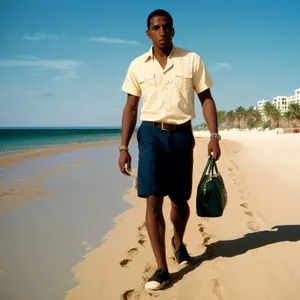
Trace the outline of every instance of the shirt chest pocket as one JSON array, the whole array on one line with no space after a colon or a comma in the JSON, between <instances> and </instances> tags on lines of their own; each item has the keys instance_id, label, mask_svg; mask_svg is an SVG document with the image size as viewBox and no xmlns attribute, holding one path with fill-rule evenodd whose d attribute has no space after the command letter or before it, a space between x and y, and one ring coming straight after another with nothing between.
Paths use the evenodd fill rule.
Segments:
<instances>
[{"instance_id":1,"label":"shirt chest pocket","mask_svg":"<svg viewBox=\"0 0 300 300\"><path fill-rule=\"evenodd\" d=\"M173 83L176 88L180 91L187 91L193 89L192 73L191 72L188 72L184 73L176 73L174 76Z\"/></svg>"},{"instance_id":2,"label":"shirt chest pocket","mask_svg":"<svg viewBox=\"0 0 300 300\"><path fill-rule=\"evenodd\" d=\"M153 74L146 74L144 75L143 75L138 78L137 78L142 92L142 96L147 96L156 90L157 86L156 87L156 82L155 75Z\"/></svg>"}]
</instances>

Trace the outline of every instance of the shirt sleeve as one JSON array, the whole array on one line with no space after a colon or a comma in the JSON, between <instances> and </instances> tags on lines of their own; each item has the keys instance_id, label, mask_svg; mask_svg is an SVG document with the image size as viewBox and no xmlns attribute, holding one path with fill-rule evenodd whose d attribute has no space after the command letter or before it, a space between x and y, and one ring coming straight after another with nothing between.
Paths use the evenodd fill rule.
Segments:
<instances>
[{"instance_id":1,"label":"shirt sleeve","mask_svg":"<svg viewBox=\"0 0 300 300\"><path fill-rule=\"evenodd\" d=\"M200 57L199 55L195 55L195 57L193 63L193 85L196 92L198 94L209 88L211 88L214 84L208 72L204 63Z\"/></svg>"},{"instance_id":2,"label":"shirt sleeve","mask_svg":"<svg viewBox=\"0 0 300 300\"><path fill-rule=\"evenodd\" d=\"M122 86L122 90L127 93L136 96L141 96L141 90L135 74L135 68L133 63L131 63L129 67L124 81Z\"/></svg>"}]
</instances>

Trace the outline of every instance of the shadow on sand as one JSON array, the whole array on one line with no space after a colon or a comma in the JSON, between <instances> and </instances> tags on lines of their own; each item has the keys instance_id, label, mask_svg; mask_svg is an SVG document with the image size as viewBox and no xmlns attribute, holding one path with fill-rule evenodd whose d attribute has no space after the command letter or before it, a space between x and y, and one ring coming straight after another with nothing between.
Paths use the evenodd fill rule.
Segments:
<instances>
[{"instance_id":1,"label":"shadow on sand","mask_svg":"<svg viewBox=\"0 0 300 300\"><path fill-rule=\"evenodd\" d=\"M231 240L219 241L206 245L206 251L201 255L192 258L192 263L188 266L187 266L176 272L171 274L171 282L163 289L167 289L173 286L187 274L195 269L201 265L204 261L208 261L220 257L232 257L240 255L245 253L250 250L259 248L268 245L280 242L286 242L284 241L295 242L300 241L300 225L278 225L280 226L275 226L270 230L261 231L247 234L240 238L235 239Z\"/></svg>"}]
</instances>

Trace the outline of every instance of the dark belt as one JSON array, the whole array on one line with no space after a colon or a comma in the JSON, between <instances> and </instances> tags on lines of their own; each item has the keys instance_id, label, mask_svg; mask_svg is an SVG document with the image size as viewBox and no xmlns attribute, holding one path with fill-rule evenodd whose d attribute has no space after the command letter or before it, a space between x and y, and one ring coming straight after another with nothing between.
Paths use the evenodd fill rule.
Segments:
<instances>
[{"instance_id":1,"label":"dark belt","mask_svg":"<svg viewBox=\"0 0 300 300\"><path fill-rule=\"evenodd\" d=\"M154 126L162 130L169 131L178 131L187 130L191 130L191 121L186 122L182 124L173 124L167 123L155 122L147 121L150 123Z\"/></svg>"}]
</instances>

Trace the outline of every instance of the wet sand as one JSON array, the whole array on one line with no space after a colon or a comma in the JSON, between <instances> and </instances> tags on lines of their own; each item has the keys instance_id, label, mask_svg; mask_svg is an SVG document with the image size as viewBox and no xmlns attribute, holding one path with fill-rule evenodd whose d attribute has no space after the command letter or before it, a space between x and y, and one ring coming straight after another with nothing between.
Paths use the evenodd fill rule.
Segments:
<instances>
[{"instance_id":1,"label":"wet sand","mask_svg":"<svg viewBox=\"0 0 300 300\"><path fill-rule=\"evenodd\" d=\"M104 237L109 230L115 226L114 218L130 207L129 203L123 200L123 195L132 186L133 179L122 176L118 170L117 159L118 152L115 144L111 145L107 144L60 153L28 160L5 167L0 167L0 173L3 179L0 189L0 299L11 300L54 300L63 299L66 291L71 288L76 286L77 282L73 280L72 267L83 261L86 254L98 247L105 241ZM131 152L136 153L134 144ZM133 158L133 168L135 163Z\"/></svg>"}]
</instances>

